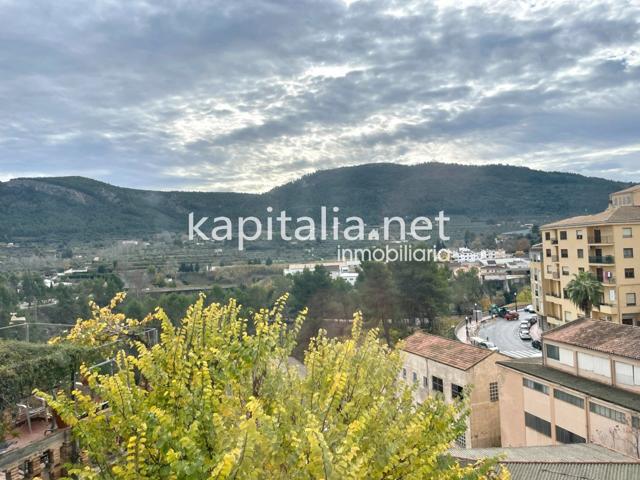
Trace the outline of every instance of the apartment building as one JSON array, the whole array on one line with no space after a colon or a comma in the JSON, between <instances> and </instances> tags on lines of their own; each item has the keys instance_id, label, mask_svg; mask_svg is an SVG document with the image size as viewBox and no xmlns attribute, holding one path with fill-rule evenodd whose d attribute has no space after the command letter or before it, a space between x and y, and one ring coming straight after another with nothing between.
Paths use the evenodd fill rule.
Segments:
<instances>
[{"instance_id":1,"label":"apartment building","mask_svg":"<svg viewBox=\"0 0 640 480\"><path fill-rule=\"evenodd\" d=\"M421 404L429 395L442 395L448 403L469 394L471 413L466 434L457 439L456 444L463 448L478 448L500 446L499 396L497 360L508 359L501 354L442 337L418 332L405 339L402 376L405 381L415 383L414 400Z\"/></svg>"},{"instance_id":2,"label":"apartment building","mask_svg":"<svg viewBox=\"0 0 640 480\"><path fill-rule=\"evenodd\" d=\"M540 318L544 318L544 309L543 260L542 243L531 246L529 254L530 268L530 285L532 298L532 302L531 304Z\"/></svg>"},{"instance_id":3,"label":"apartment building","mask_svg":"<svg viewBox=\"0 0 640 480\"><path fill-rule=\"evenodd\" d=\"M640 185L610 195L610 206L603 212L593 215L575 217L541 226L542 241L540 262L532 261L532 268L542 270L542 281L539 286L544 295L544 300L541 304L539 314L544 315L547 325L554 326L575 320L585 314L566 297L566 286L578 272L589 271L602 283L604 292L601 305L592 312L592 318L630 325L640 326L640 236Z\"/></svg>"},{"instance_id":4,"label":"apartment building","mask_svg":"<svg viewBox=\"0 0 640 480\"><path fill-rule=\"evenodd\" d=\"M635 458L640 458L640 328L589 319L581 319L553 329L543 334L543 359L499 361L501 438L503 447L536 446L579 443L594 443Z\"/></svg>"}]
</instances>

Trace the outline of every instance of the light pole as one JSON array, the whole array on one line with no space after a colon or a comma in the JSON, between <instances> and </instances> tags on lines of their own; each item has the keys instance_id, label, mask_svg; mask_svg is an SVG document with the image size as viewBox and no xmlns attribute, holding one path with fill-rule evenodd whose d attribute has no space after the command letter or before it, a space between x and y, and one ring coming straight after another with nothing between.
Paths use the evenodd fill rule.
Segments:
<instances>
[{"instance_id":1,"label":"light pole","mask_svg":"<svg viewBox=\"0 0 640 480\"><path fill-rule=\"evenodd\" d=\"M518 309L517 304L517 290L514 290L514 294L515 308L516 313Z\"/></svg>"},{"instance_id":2,"label":"light pole","mask_svg":"<svg viewBox=\"0 0 640 480\"><path fill-rule=\"evenodd\" d=\"M467 316L465 316L465 325L467 341L469 341L469 317Z\"/></svg>"}]
</instances>

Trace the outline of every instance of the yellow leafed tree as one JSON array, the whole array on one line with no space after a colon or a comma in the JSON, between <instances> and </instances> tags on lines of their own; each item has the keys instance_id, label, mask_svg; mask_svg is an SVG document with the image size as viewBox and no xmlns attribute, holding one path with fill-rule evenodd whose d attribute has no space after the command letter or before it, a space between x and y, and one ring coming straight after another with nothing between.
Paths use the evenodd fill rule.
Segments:
<instances>
[{"instance_id":1,"label":"yellow leafed tree","mask_svg":"<svg viewBox=\"0 0 640 480\"><path fill-rule=\"evenodd\" d=\"M203 297L190 307L180 326L175 328L161 310L155 314L162 325L160 343L150 348L138 343L135 355L118 352L116 372L110 376L82 368L88 388L48 400L73 430L90 462L73 470L80 478L153 479L440 479L462 479L507 478L507 474L489 460L462 467L446 453L453 439L464 431L465 409L463 404L447 405L435 398L418 407L413 404L410 389L399 379L400 353L379 342L376 331L363 332L360 316L355 315L351 337L343 340L327 339L322 333L311 342L304 361L304 372L290 364L289 357L305 313L290 325L283 319L285 296L270 310L262 310L253 317L251 332L236 303L205 305ZM66 341L88 341L81 324ZM113 323L113 314L108 307L97 314ZM103 332L94 320L84 326L89 330Z\"/></svg>"}]
</instances>

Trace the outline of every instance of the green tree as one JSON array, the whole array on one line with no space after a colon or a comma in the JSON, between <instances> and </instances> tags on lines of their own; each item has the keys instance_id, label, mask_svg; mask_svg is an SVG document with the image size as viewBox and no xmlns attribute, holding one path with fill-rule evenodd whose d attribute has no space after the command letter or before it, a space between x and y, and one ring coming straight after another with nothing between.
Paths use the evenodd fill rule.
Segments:
<instances>
[{"instance_id":1,"label":"green tree","mask_svg":"<svg viewBox=\"0 0 640 480\"><path fill-rule=\"evenodd\" d=\"M250 334L235 302L205 306L201 297L176 328L162 311L157 313L162 326L161 344L149 349L139 345L137 354L117 353L117 373L110 375L81 368L90 392L75 390L73 398L61 392L56 399L39 392L72 428L90 462L70 471L82 479L244 479L430 479L437 480L509 478L491 459L461 467L447 452L454 438L464 432L467 410L463 403L446 404L435 396L416 406L412 400L411 386L400 379L401 353L378 342L376 331L362 332L360 316L355 316L351 337L338 341L320 335L311 344L304 358L305 376L287 362L303 317L298 315L293 328L286 327L283 300L272 310L264 309L254 315L255 333ZM101 314L112 320L112 315L104 309ZM100 408L105 401L110 409Z\"/></svg>"},{"instance_id":2,"label":"green tree","mask_svg":"<svg viewBox=\"0 0 640 480\"><path fill-rule=\"evenodd\" d=\"M455 313L459 315L464 314L469 314L473 309L475 304L479 304L483 296L483 289L478 275L478 271L475 267L467 271L460 270L453 275L451 280L452 294L452 300L454 307Z\"/></svg>"},{"instance_id":3,"label":"green tree","mask_svg":"<svg viewBox=\"0 0 640 480\"><path fill-rule=\"evenodd\" d=\"M525 286L520 289L517 294L517 302L526 306L532 302L532 294L530 286Z\"/></svg>"},{"instance_id":4,"label":"green tree","mask_svg":"<svg viewBox=\"0 0 640 480\"><path fill-rule=\"evenodd\" d=\"M386 263L376 262L362 262L356 285L359 303L366 318L373 322L377 326L381 326L385 340L390 347L392 344L392 324L390 323L395 317L396 302L395 287L391 271Z\"/></svg>"},{"instance_id":5,"label":"green tree","mask_svg":"<svg viewBox=\"0 0 640 480\"><path fill-rule=\"evenodd\" d=\"M23 300L27 301L29 305L42 299L44 296L46 289L43 279L37 273L25 272L21 278L21 296Z\"/></svg>"},{"instance_id":6,"label":"green tree","mask_svg":"<svg viewBox=\"0 0 640 480\"><path fill-rule=\"evenodd\" d=\"M571 302L583 311L586 317L591 317L592 308L601 304L603 293L603 286L591 272L579 272L567 285L566 289L567 295Z\"/></svg>"},{"instance_id":7,"label":"green tree","mask_svg":"<svg viewBox=\"0 0 640 480\"><path fill-rule=\"evenodd\" d=\"M416 321L422 326L432 330L436 327L436 323L439 316L447 312L449 307L451 291L448 282L448 271L437 263L429 261L408 261L404 262L395 262L390 265L396 287L399 312L404 318L412 322Z\"/></svg>"}]
</instances>

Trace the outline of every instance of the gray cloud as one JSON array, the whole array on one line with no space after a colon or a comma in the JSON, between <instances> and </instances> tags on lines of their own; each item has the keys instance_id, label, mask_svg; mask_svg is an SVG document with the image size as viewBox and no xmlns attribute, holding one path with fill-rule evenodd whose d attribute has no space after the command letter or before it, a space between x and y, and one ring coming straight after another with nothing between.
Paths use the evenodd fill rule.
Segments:
<instances>
[{"instance_id":1,"label":"gray cloud","mask_svg":"<svg viewBox=\"0 0 640 480\"><path fill-rule=\"evenodd\" d=\"M319 168L378 161L410 163L432 160L478 163L498 162L640 181L640 23L640 7L635 2L566 2L556 5L492 1L451 2L303 0L180 1L60 2L0 1L0 44L0 181L16 176L80 174L131 187L175 189L263 190Z\"/></svg>"}]
</instances>

